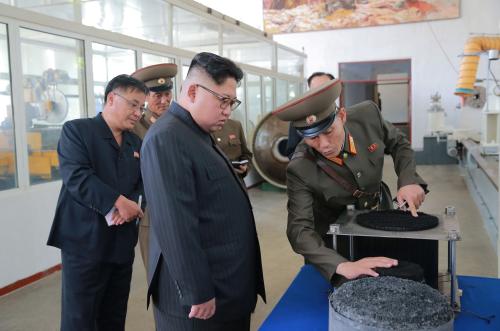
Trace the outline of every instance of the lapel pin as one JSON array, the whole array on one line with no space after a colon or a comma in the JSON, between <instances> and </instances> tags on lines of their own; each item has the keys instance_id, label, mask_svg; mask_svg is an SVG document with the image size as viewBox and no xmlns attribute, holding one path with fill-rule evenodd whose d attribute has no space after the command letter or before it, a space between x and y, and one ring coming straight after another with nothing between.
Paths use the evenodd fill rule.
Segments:
<instances>
[{"instance_id":1,"label":"lapel pin","mask_svg":"<svg viewBox=\"0 0 500 331\"><path fill-rule=\"evenodd\" d=\"M373 152L377 150L378 146L376 143L371 144L368 148L369 152Z\"/></svg>"}]
</instances>

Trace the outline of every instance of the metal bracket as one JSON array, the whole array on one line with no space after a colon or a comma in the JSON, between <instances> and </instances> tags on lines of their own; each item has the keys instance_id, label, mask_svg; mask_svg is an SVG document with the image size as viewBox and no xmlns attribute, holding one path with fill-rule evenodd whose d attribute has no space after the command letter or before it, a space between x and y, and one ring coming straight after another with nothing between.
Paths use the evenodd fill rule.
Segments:
<instances>
[{"instance_id":1,"label":"metal bracket","mask_svg":"<svg viewBox=\"0 0 500 331\"><path fill-rule=\"evenodd\" d=\"M448 232L448 239L451 241L456 241L460 240L460 236L458 232L454 230L450 230L452 231Z\"/></svg>"},{"instance_id":2,"label":"metal bracket","mask_svg":"<svg viewBox=\"0 0 500 331\"><path fill-rule=\"evenodd\" d=\"M455 216L456 212L456 211L455 207L450 205L451 206L446 206L445 209L445 215L450 216Z\"/></svg>"},{"instance_id":3,"label":"metal bracket","mask_svg":"<svg viewBox=\"0 0 500 331\"><path fill-rule=\"evenodd\" d=\"M337 224L333 223L335 224L330 224L330 228L329 229L331 234L335 235L339 233L340 231L340 224Z\"/></svg>"}]
</instances>

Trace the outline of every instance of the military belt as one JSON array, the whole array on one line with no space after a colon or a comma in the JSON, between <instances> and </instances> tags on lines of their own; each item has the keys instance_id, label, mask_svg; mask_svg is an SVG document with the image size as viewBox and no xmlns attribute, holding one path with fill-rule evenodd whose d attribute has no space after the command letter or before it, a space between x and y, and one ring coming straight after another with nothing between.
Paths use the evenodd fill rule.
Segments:
<instances>
[{"instance_id":1,"label":"military belt","mask_svg":"<svg viewBox=\"0 0 500 331\"><path fill-rule=\"evenodd\" d=\"M309 160L315 163L330 177L336 182L343 187L346 191L351 193L353 197L357 198L357 199L366 197L374 199L380 197L380 191L374 192L368 192L362 191L347 181L341 176L331 167L323 160L312 155L311 155L307 150L303 152L301 151L293 153L292 160L299 158L304 158Z\"/></svg>"}]
</instances>

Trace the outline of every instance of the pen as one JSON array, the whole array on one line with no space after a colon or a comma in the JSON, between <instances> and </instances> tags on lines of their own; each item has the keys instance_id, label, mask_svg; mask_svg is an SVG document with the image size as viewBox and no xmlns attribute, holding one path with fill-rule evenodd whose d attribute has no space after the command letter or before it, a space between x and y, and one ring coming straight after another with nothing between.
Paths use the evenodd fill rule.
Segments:
<instances>
[{"instance_id":1,"label":"pen","mask_svg":"<svg viewBox=\"0 0 500 331\"><path fill-rule=\"evenodd\" d=\"M140 209L141 208L142 202L142 195L139 195L138 199L138 203ZM140 218L137 218L136 221L136 226L139 224Z\"/></svg>"}]
</instances>

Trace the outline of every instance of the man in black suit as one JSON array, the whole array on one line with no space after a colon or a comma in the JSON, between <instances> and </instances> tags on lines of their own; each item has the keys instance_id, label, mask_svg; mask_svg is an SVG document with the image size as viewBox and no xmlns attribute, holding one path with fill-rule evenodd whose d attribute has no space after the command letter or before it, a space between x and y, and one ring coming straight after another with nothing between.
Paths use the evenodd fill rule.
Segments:
<instances>
[{"instance_id":1,"label":"man in black suit","mask_svg":"<svg viewBox=\"0 0 500 331\"><path fill-rule=\"evenodd\" d=\"M143 193L139 156L141 140L130 131L141 115L147 91L143 83L127 75L121 75L112 79L106 87L104 111L93 118L72 120L64 124L58 146L58 152L62 185L48 244L61 249L62 263L62 303L61 330L124 330L134 254L138 233L136 222L143 214L137 202Z\"/></svg>"},{"instance_id":2,"label":"man in black suit","mask_svg":"<svg viewBox=\"0 0 500 331\"><path fill-rule=\"evenodd\" d=\"M196 55L192 61L178 101L172 103L168 112L157 120L147 133L143 143L141 166L150 216L151 231L148 276L149 285L148 296L152 295L157 330L204 330L249 330L251 313L255 307L258 293L265 301L265 294L259 246L252 209L246 190L234 171L232 165L211 137L210 133L220 129L240 102L236 97L236 88L244 73L232 61L210 53L201 53Z\"/></svg>"}]
</instances>

